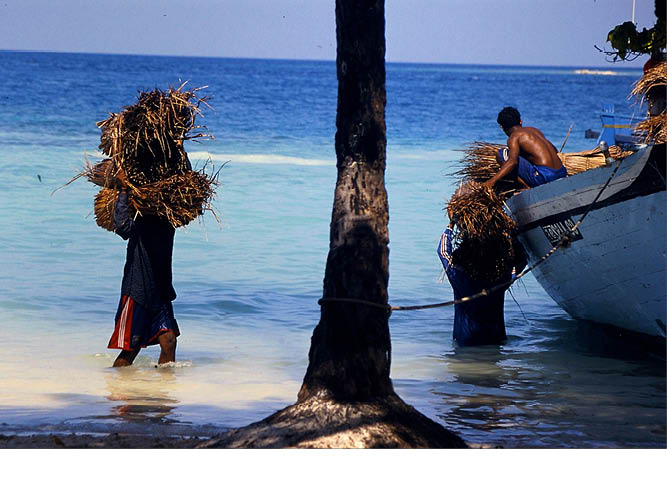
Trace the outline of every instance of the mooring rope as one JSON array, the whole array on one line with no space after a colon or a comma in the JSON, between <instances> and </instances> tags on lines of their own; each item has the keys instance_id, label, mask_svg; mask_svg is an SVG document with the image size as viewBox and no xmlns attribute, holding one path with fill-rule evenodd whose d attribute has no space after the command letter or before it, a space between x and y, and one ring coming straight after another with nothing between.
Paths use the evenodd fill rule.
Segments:
<instances>
[{"instance_id":1,"label":"mooring rope","mask_svg":"<svg viewBox=\"0 0 667 479\"><path fill-rule=\"evenodd\" d=\"M404 311L430 309L450 306L467 302L489 295L501 289L507 289L518 280L533 270L545 261L552 255L562 246L569 243L571 239L571 235L576 232L586 217L592 209L608 186L620 167L624 158L619 158L615 167L608 179L593 201L587 208L581 217L569 231L563 234L555 245L532 265L516 275L510 280L492 287L488 289L484 289L473 295L440 303L406 306L393 306L389 304L383 304L361 299L349 298L338 298L334 297L322 298L317 301L319 305L332 302L353 303L386 310L390 312L393 311Z\"/></svg>"}]
</instances>

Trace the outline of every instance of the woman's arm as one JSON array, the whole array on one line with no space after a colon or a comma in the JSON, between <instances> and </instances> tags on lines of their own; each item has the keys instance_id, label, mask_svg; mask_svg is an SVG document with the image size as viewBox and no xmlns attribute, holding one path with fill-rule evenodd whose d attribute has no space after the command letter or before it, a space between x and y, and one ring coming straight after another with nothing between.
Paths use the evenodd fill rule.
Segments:
<instances>
[{"instance_id":1,"label":"woman's arm","mask_svg":"<svg viewBox=\"0 0 667 479\"><path fill-rule=\"evenodd\" d=\"M453 267L451 259L452 248L451 241L451 229L447 228L443 233L440 239L437 252L440 258L444 268L447 270Z\"/></svg>"},{"instance_id":2,"label":"woman's arm","mask_svg":"<svg viewBox=\"0 0 667 479\"><path fill-rule=\"evenodd\" d=\"M128 194L126 188L122 188L118 198L114 207L114 221L115 233L117 234L126 240L131 236L135 229L135 223L131 214L128 202Z\"/></svg>"}]
</instances>

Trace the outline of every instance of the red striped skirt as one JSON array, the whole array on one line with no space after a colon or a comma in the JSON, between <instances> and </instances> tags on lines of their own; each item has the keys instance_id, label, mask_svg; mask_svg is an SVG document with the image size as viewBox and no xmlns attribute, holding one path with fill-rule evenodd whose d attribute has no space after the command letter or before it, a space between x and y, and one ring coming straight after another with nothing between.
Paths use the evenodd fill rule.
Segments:
<instances>
[{"instance_id":1,"label":"red striped skirt","mask_svg":"<svg viewBox=\"0 0 667 479\"><path fill-rule=\"evenodd\" d=\"M165 303L157 312L153 314L127 295L123 295L120 300L115 319L115 327L107 348L113 349L134 350L158 343L158 337L165 332L172 331L176 336L181 335L173 311L171 302Z\"/></svg>"}]
</instances>

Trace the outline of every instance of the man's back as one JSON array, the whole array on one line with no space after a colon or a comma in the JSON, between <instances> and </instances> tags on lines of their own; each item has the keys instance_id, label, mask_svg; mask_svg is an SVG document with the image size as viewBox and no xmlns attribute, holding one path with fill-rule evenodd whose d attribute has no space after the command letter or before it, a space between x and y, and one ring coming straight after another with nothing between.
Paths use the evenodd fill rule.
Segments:
<instances>
[{"instance_id":1,"label":"man's back","mask_svg":"<svg viewBox=\"0 0 667 479\"><path fill-rule=\"evenodd\" d=\"M497 153L497 158L500 168L496 174L483 184L492 189L497 182L505 178L519 180L525 187L535 187L567 176L567 171L559 158L557 150L545 137L540 130L532 127L523 127L519 112L513 107L505 107L498 114L498 123L508 137L507 143L509 148L500 148Z\"/></svg>"},{"instance_id":2,"label":"man's back","mask_svg":"<svg viewBox=\"0 0 667 479\"><path fill-rule=\"evenodd\" d=\"M563 166L561 161L553 144L547 140L539 129L532 127L525 127L521 126L514 129L508 139L507 143L510 149L519 148L519 155L537 166L545 166L557 170Z\"/></svg>"}]
</instances>

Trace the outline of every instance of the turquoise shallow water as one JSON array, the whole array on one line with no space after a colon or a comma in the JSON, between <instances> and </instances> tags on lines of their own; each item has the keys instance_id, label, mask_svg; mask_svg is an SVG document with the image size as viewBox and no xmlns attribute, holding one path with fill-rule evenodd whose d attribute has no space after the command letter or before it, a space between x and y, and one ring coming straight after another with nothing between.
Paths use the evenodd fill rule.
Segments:
<instances>
[{"instance_id":1,"label":"turquoise shallow water","mask_svg":"<svg viewBox=\"0 0 667 479\"><path fill-rule=\"evenodd\" d=\"M0 88L0 322L0 433L62 431L94 432L125 431L204 435L253 422L294 401L306 368L310 336L317 323L335 179L334 133L336 84L334 63L0 52L7 74ZM665 355L571 319L528 276L506 300L507 344L498 347L458 348L451 341L453 310L395 312L390 320L393 354L391 375L397 392L408 402L473 443L519 447L665 447ZM390 299L393 305L440 302L452 297L435 251L444 222L442 207L453 190L450 174L465 145L475 140L504 141L494 115L507 103L519 107L527 124L538 126L558 146L574 122L566 152L593 147L582 131L599 128L600 103L616 99L619 111L637 111L624 100L639 71L626 69L615 76L575 75L574 69L390 64L387 69L388 189L390 208ZM188 79L193 86L209 85L212 108L203 119L216 140L186 145L192 160L224 165L216 207L221 225L210 215L176 234L174 257L175 312L181 328L176 369L154 369L158 353L154 347L142 352L135 366L121 371L110 369L115 353L106 349L118 297L126 243L96 226L91 212L95 187L81 180L52 194L81 168L85 155L99 159L97 121L135 100L136 91Z\"/></svg>"}]
</instances>

